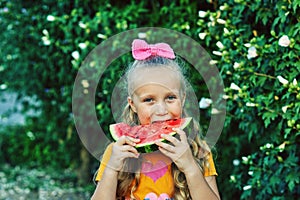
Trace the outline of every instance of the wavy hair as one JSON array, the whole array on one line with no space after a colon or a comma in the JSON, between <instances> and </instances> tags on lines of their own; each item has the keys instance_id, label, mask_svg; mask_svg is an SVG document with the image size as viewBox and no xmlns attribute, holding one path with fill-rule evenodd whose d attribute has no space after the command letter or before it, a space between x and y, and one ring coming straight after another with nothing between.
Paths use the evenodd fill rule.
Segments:
<instances>
[{"instance_id":1,"label":"wavy hair","mask_svg":"<svg viewBox=\"0 0 300 200\"><path fill-rule=\"evenodd\" d=\"M127 158L124 162L123 169L118 173L117 199L122 199L128 194L130 194L131 199L136 199L133 195L139 184L140 173L141 165L143 161L143 158L136 159L132 158ZM137 68L160 67L168 67L174 70L179 76L181 85L180 94L185 94L187 86L187 80L185 79L183 70L178 63L178 60L170 60L165 58L159 57L152 57L149 59L140 61L136 60L132 65L130 65L126 71L126 74L128 95L131 96L133 92L132 83L131 79L133 78L134 72ZM202 172L204 167L208 167L208 158L210 150L208 146L205 142L201 137L202 136L200 127L196 121L194 121L192 129L190 130L195 137L194 139L188 137L188 142L192 151L195 160L198 165ZM185 200L191 198L186 179L184 173L180 171L174 163L172 163L171 166L174 183L174 200ZM124 109L122 117L125 122L131 125L139 125L140 123L137 115L131 108L128 103ZM182 117L186 117L186 112L184 108L183 110Z\"/></svg>"}]
</instances>

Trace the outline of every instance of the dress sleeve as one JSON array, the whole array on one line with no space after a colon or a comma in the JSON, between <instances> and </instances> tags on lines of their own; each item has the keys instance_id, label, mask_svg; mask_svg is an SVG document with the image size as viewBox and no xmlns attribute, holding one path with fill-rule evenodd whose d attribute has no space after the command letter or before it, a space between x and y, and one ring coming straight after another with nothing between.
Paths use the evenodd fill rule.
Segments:
<instances>
[{"instance_id":1,"label":"dress sleeve","mask_svg":"<svg viewBox=\"0 0 300 200\"><path fill-rule=\"evenodd\" d=\"M107 164L111 156L112 150L112 144L110 144L106 149L104 153L101 161L100 166L97 173L95 180L97 182L101 180L103 174Z\"/></svg>"},{"instance_id":2,"label":"dress sleeve","mask_svg":"<svg viewBox=\"0 0 300 200\"><path fill-rule=\"evenodd\" d=\"M212 154L210 152L208 160L208 166L205 166L204 169L204 173L203 173L205 177L208 176L216 176L218 175L216 171L215 165L214 163Z\"/></svg>"}]
</instances>

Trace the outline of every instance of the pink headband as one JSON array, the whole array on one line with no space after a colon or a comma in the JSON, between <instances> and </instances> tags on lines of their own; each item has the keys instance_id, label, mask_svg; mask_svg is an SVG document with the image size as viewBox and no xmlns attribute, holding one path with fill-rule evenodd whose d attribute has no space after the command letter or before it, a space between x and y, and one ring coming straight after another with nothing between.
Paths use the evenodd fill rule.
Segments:
<instances>
[{"instance_id":1,"label":"pink headband","mask_svg":"<svg viewBox=\"0 0 300 200\"><path fill-rule=\"evenodd\" d=\"M175 55L173 50L168 44L164 43L151 44L147 44L144 40L136 39L135 39L132 44L132 54L135 60L144 60L152 56L158 56L166 58L173 59L175 58Z\"/></svg>"}]
</instances>

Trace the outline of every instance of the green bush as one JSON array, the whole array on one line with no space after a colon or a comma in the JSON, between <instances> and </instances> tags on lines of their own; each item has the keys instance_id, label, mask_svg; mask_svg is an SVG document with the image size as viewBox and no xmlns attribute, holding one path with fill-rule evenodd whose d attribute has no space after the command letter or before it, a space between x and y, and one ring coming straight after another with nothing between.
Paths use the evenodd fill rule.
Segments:
<instances>
[{"instance_id":1,"label":"green bush","mask_svg":"<svg viewBox=\"0 0 300 200\"><path fill-rule=\"evenodd\" d=\"M219 189L223 199L232 199L237 196L243 199L255 198L266 199L294 198L300 193L297 143L300 131L299 114L300 109L299 58L299 5L298 1L279 0L275 1L252 1L248 0L216 1L137 1L56 1L45 0L41 2L0 0L0 25L1 29L0 52L0 89L18 92L20 99L30 95L42 103L35 106L24 100L25 110L33 108L41 112L41 116L37 118L28 117L25 126L1 133L1 159L14 165L22 164L43 166L50 165L59 168L78 168L81 164L80 152L84 149L76 133L71 111L72 93L75 76L83 60L91 50L104 40L123 31L140 27L164 27L184 33L199 42L211 55L218 68L226 86L227 114L224 129L216 147L217 152L216 163L219 174L218 181ZM120 66L132 59L129 55L116 62L105 72L96 97L96 108L99 118L99 123L105 127L113 121L110 111L110 92L113 88L113 82L120 73ZM191 82L199 99L203 96L209 97L205 85L199 87L196 77L192 77ZM208 112L202 110L206 122L210 117ZM90 162L97 167L98 162L94 159ZM202 126L207 130L207 123Z\"/></svg>"},{"instance_id":2,"label":"green bush","mask_svg":"<svg viewBox=\"0 0 300 200\"><path fill-rule=\"evenodd\" d=\"M241 199L248 199L252 197L259 199L292 199L299 195L299 169L297 151L297 146L299 141L300 125L299 113L300 109L300 86L299 82L300 63L299 59L300 41L299 31L300 33L299 16L299 1L257 1L238 0L234 1L219 1L215 10L204 10L200 12L198 22L199 34L204 44L212 50L212 56L220 70L226 86L227 116L224 130L218 146L221 150L219 154L220 158L219 164L221 177L220 184L224 181L230 181L231 187L222 187L221 191L227 193L226 198L232 199L236 193L241 195ZM238 192L232 192L232 187L236 187Z\"/></svg>"}]
</instances>

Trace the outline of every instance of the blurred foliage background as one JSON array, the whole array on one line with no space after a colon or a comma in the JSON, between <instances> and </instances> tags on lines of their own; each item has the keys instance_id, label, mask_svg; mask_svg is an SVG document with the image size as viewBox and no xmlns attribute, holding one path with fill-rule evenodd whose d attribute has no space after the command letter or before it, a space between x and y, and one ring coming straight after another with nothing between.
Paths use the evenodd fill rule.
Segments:
<instances>
[{"instance_id":1,"label":"blurred foliage background","mask_svg":"<svg viewBox=\"0 0 300 200\"><path fill-rule=\"evenodd\" d=\"M98 160L91 156L82 144L76 132L72 114L72 90L75 78L80 65L89 52L103 41L120 32L141 27L162 27L178 31L194 39L205 48L212 58L212 63L217 66L224 81L227 105L226 119L223 131L216 146L215 161L219 175L217 179L222 199L295 199L300 193L299 178L300 88L300 60L299 56L300 44L300 2L291 0L264 0L260 1L240 0L206 0L194 1L188 0L172 1L168 0L156 1L131 1L83 0L67 1L63 0L19 1L0 0L0 98L7 94L16 94L17 101L22 105L11 112L2 112L0 118L0 144L1 152L0 189L5 191L0 198L7 199L14 194L28 194L32 191L37 193L33 198L45 197L44 191L51 191L49 200L64 194L60 191L53 192L53 187L79 188L76 192L78 199L84 199L90 196L94 188L92 181L93 175L99 164ZM114 122L110 109L110 93L122 70L119 68L132 59L130 55L126 55L110 66L101 79L96 97L96 109L100 124L105 127ZM210 98L205 85L196 81L198 77L194 75L189 78L200 101L202 97ZM23 123L13 125L3 123L14 112L20 112L25 118ZM200 111L204 119L201 123L205 131L212 111L208 108Z\"/></svg>"}]
</instances>

